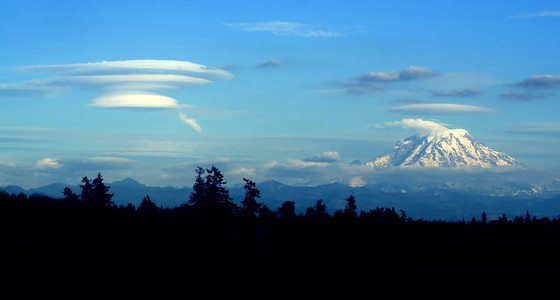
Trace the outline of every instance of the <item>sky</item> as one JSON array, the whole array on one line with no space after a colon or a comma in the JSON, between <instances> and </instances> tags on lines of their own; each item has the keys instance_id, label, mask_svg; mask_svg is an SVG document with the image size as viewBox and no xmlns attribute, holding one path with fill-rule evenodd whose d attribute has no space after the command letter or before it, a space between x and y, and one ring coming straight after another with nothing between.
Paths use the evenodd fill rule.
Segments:
<instances>
[{"instance_id":1,"label":"sky","mask_svg":"<svg viewBox=\"0 0 560 300\"><path fill-rule=\"evenodd\" d=\"M258 182L272 179L293 185L313 185L336 182L359 186L376 181L384 172L350 164L354 161L366 162L388 153L398 140L423 132L422 126L384 126L388 124L422 124L425 120L449 128L463 128L483 144L512 156L527 167L520 180L560 177L560 3L556 1L275 1L4 1L0 5L0 186L17 185L27 188L58 182L77 185L83 176L94 177L99 171L108 182L130 177L152 186L193 186L196 166L221 168L229 184L241 184L244 176Z\"/></svg>"}]
</instances>

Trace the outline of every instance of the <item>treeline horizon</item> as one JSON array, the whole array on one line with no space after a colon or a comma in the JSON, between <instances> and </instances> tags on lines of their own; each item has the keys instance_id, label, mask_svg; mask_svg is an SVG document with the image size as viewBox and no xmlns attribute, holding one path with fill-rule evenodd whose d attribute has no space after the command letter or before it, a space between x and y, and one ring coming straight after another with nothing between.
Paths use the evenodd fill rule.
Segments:
<instances>
[{"instance_id":1,"label":"treeline horizon","mask_svg":"<svg viewBox=\"0 0 560 300\"><path fill-rule=\"evenodd\" d=\"M349 256L359 259L383 257L381 264L389 262L467 262L471 261L494 262L556 262L560 256L560 218L536 217L527 211L525 215L509 218L504 214L497 220L489 221L484 211L479 219L455 221L412 219L402 210L386 207L364 210L359 210L359 200L350 195L345 201L345 207L330 214L321 199L301 213L296 214L294 201L286 200L277 208L270 208L259 202L260 192L252 180L244 178L245 197L239 205L235 203L224 186L226 182L220 170L213 166L207 170L198 166L191 194L185 196L185 204L171 208L158 207L146 194L138 208L131 204L116 206L112 199L109 186L105 185L100 172L93 180L83 177L80 194L75 194L67 187L62 192L64 197L60 199L36 195L0 193L0 227L4 246L0 251L3 256L19 258L50 256L76 257L85 254L108 258L124 253L136 259L140 257L185 263L194 257L215 261L244 261L251 266L259 261L277 260L303 263L314 255L320 261L328 258Z\"/></svg>"}]
</instances>

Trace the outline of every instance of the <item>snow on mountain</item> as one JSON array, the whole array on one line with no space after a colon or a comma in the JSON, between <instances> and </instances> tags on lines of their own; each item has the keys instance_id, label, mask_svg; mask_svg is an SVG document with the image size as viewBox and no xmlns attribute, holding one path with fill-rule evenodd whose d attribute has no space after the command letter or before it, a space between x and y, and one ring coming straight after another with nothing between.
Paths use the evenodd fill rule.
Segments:
<instances>
[{"instance_id":1,"label":"snow on mountain","mask_svg":"<svg viewBox=\"0 0 560 300\"><path fill-rule=\"evenodd\" d=\"M485 168L490 168L508 166L523 166L513 158L502 152L494 150L484 145L476 140L464 129L448 129L424 136L415 135L401 140L395 145L390 153L375 160L366 162L365 165L373 167L410 166L433 167L450 167L473 166Z\"/></svg>"}]
</instances>

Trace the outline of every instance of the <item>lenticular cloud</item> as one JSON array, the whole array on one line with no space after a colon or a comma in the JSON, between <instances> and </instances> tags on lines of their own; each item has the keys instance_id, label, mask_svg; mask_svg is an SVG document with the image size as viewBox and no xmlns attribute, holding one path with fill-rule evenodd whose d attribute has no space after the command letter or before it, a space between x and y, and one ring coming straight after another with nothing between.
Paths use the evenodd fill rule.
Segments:
<instances>
[{"instance_id":1,"label":"lenticular cloud","mask_svg":"<svg viewBox=\"0 0 560 300\"><path fill-rule=\"evenodd\" d=\"M37 90L46 96L66 90L92 90L97 91L101 94L89 103L89 107L106 108L145 108L168 109L185 109L188 105L180 104L178 100L159 94L166 90L176 90L196 86L209 84L217 80L229 79L233 77L230 73L224 70L186 61L168 60L126 60L122 61L108 61L89 63L54 65L36 65L19 67L18 69L29 72L53 74L52 78L36 79L23 82L7 84L0 84L0 94L12 95L16 92L23 91L35 91L35 94L28 94L36 96ZM199 133L201 127L192 119L180 117L182 121ZM27 94L19 92L23 97Z\"/></svg>"}]
</instances>

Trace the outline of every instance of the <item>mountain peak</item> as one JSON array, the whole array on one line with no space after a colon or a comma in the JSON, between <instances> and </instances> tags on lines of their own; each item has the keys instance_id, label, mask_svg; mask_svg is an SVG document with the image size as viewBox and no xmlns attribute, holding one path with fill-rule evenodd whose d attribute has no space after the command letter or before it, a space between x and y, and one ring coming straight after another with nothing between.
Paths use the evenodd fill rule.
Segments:
<instances>
[{"instance_id":1,"label":"mountain peak","mask_svg":"<svg viewBox=\"0 0 560 300\"><path fill-rule=\"evenodd\" d=\"M395 145L390 153L375 160L366 162L366 166L377 167L406 166L433 167L456 167L473 166L485 168L490 168L506 166L522 166L515 159L502 152L494 150L484 145L471 136L466 129L450 129L440 131L424 136L412 136L401 140Z\"/></svg>"},{"instance_id":2,"label":"mountain peak","mask_svg":"<svg viewBox=\"0 0 560 300\"><path fill-rule=\"evenodd\" d=\"M131 178L128 177L120 181L116 181L111 183L112 186L116 185L120 186L137 187L144 187L145 185Z\"/></svg>"}]
</instances>

